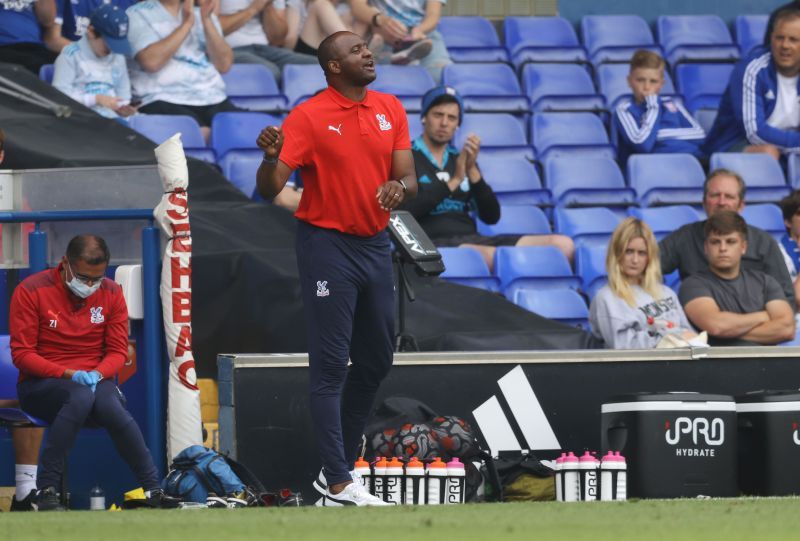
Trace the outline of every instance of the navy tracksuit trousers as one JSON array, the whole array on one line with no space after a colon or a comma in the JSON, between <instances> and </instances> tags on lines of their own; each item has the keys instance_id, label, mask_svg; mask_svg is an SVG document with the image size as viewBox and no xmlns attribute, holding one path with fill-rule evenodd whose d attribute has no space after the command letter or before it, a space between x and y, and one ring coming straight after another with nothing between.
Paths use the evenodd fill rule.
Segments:
<instances>
[{"instance_id":1,"label":"navy tracksuit trousers","mask_svg":"<svg viewBox=\"0 0 800 541\"><path fill-rule=\"evenodd\" d=\"M394 286L389 235L384 231L372 237L358 237L298 221L296 242L297 256L308 336L310 387L310 408L319 452L328 485L349 481L363 431L380 383L390 370L393 356L394 310ZM348 358L352 363L348 369Z\"/></svg>"}]
</instances>

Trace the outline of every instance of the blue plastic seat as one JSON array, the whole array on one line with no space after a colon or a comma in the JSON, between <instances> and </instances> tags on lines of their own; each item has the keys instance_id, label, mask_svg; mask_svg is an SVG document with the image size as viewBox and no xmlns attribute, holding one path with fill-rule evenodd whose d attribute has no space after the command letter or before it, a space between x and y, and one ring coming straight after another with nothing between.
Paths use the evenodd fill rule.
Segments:
<instances>
[{"instance_id":1,"label":"blue plastic seat","mask_svg":"<svg viewBox=\"0 0 800 541\"><path fill-rule=\"evenodd\" d=\"M476 16L451 16L440 18L437 28L442 36L450 57L455 62L509 62L508 52L501 44L493 24L485 18Z\"/></svg>"},{"instance_id":2,"label":"blue plastic seat","mask_svg":"<svg viewBox=\"0 0 800 541\"><path fill-rule=\"evenodd\" d=\"M739 174L744 180L747 187L746 199L749 204L756 203L778 201L791 191L787 184L782 170L778 162L766 154L758 153L716 153L711 155L709 169L713 170L723 168L731 170Z\"/></svg>"},{"instance_id":3,"label":"blue plastic seat","mask_svg":"<svg viewBox=\"0 0 800 541\"><path fill-rule=\"evenodd\" d=\"M498 201L502 205L551 205L552 199L550 191L543 187L538 173L533 163L523 158L512 158L485 156L479 156L479 166L483 177L493 190Z\"/></svg>"},{"instance_id":4,"label":"blue plastic seat","mask_svg":"<svg viewBox=\"0 0 800 541\"><path fill-rule=\"evenodd\" d=\"M585 157L575 156L576 157L548 159L545 163L545 184L551 191L556 205L563 207L598 206L628 206L636 203L636 194L634 190L626 186L624 178L615 160L608 158Z\"/></svg>"},{"instance_id":5,"label":"blue plastic seat","mask_svg":"<svg viewBox=\"0 0 800 541\"><path fill-rule=\"evenodd\" d=\"M288 64L283 67L282 78L283 93L286 97L290 108L304 101L315 94L317 91L327 88L327 83L322 69L319 65L305 64Z\"/></svg>"},{"instance_id":6,"label":"blue plastic seat","mask_svg":"<svg viewBox=\"0 0 800 541\"><path fill-rule=\"evenodd\" d=\"M696 110L693 116L707 134L709 133L718 113L718 109L700 109Z\"/></svg>"},{"instance_id":7,"label":"blue plastic seat","mask_svg":"<svg viewBox=\"0 0 800 541\"><path fill-rule=\"evenodd\" d=\"M233 64L228 72L222 75L226 88L226 93L232 102L239 107L257 111L282 112L287 106L286 99L280 92L272 72L264 66L259 64Z\"/></svg>"},{"instance_id":8,"label":"blue plastic seat","mask_svg":"<svg viewBox=\"0 0 800 541\"><path fill-rule=\"evenodd\" d=\"M557 248L553 246L526 246L522 247L500 246L495 253L494 265L495 273L499 279L502 290L507 299L513 301L517 292L521 289L580 288L581 284L580 278L574 276L566 256Z\"/></svg>"},{"instance_id":9,"label":"blue plastic seat","mask_svg":"<svg viewBox=\"0 0 800 541\"><path fill-rule=\"evenodd\" d=\"M698 205L702 202L703 186L705 179L705 174L701 165L695 157L689 154L673 153L675 154L636 154L629 157L627 164L628 185L636 191L640 206L656 206L680 204Z\"/></svg>"},{"instance_id":10,"label":"blue plastic seat","mask_svg":"<svg viewBox=\"0 0 800 541\"><path fill-rule=\"evenodd\" d=\"M721 61L734 62L740 57L739 47L734 44L727 26L723 20L718 15L662 15L657 18L657 30L659 43L665 52L665 57L672 67L683 61Z\"/></svg>"},{"instance_id":11,"label":"blue plastic seat","mask_svg":"<svg viewBox=\"0 0 800 541\"><path fill-rule=\"evenodd\" d=\"M687 109L693 114L700 109L718 109L720 100L728 85L733 68L733 64L702 64L692 63L678 65L675 69L676 82L680 93L684 96L684 101Z\"/></svg>"},{"instance_id":12,"label":"blue plastic seat","mask_svg":"<svg viewBox=\"0 0 800 541\"><path fill-rule=\"evenodd\" d=\"M582 18L581 23L582 40L592 63L598 65L607 62L628 62L635 51L641 49L650 50L662 56L661 48L656 44L649 26L643 18L637 15L587 15Z\"/></svg>"},{"instance_id":13,"label":"blue plastic seat","mask_svg":"<svg viewBox=\"0 0 800 541\"><path fill-rule=\"evenodd\" d=\"M186 115L163 115L137 114L128 119L129 127L158 144L162 143L177 132L181 132L181 139L186 155L212 163L216 162L216 156L214 150L207 147L199 125L193 117Z\"/></svg>"},{"instance_id":14,"label":"blue plastic seat","mask_svg":"<svg viewBox=\"0 0 800 541\"><path fill-rule=\"evenodd\" d=\"M734 25L734 31L736 38L736 42L738 45L742 56L746 55L755 47L763 44L769 17L768 15L739 15L735 18Z\"/></svg>"},{"instance_id":15,"label":"blue plastic seat","mask_svg":"<svg viewBox=\"0 0 800 541\"><path fill-rule=\"evenodd\" d=\"M610 143L604 126L599 117L590 113L540 113L533 116L531 124L531 137L537 154L543 161L555 157L565 157L579 155L587 157L598 157L615 158L615 149Z\"/></svg>"},{"instance_id":16,"label":"blue plastic seat","mask_svg":"<svg viewBox=\"0 0 800 541\"><path fill-rule=\"evenodd\" d=\"M559 111L588 111L599 112L604 111L606 106L605 99L597 93L589 73L581 66L573 64L529 64L523 67L521 80L524 91L529 98L534 112Z\"/></svg>"},{"instance_id":17,"label":"blue plastic seat","mask_svg":"<svg viewBox=\"0 0 800 541\"><path fill-rule=\"evenodd\" d=\"M424 129L422 125L421 120L419 114L415 113L407 113L407 117L409 130L409 134L412 141L423 133Z\"/></svg>"},{"instance_id":18,"label":"blue plastic seat","mask_svg":"<svg viewBox=\"0 0 800 541\"><path fill-rule=\"evenodd\" d=\"M793 153L788 155L787 162L788 162L787 169L788 180L793 190L800 189L800 154Z\"/></svg>"},{"instance_id":19,"label":"blue plastic seat","mask_svg":"<svg viewBox=\"0 0 800 541\"><path fill-rule=\"evenodd\" d=\"M281 119L265 113L253 112L223 112L215 115L212 121L210 142L218 157L218 163L224 171L228 166L227 162L243 157L262 157L263 153L256 145L256 140L262 129L268 126L281 124Z\"/></svg>"},{"instance_id":20,"label":"blue plastic seat","mask_svg":"<svg viewBox=\"0 0 800 541\"><path fill-rule=\"evenodd\" d=\"M629 214L645 222L652 230L657 240L660 241L669 234L686 224L696 222L700 220L700 216L691 206L685 205L675 205L671 206L648 208L633 208L629 209Z\"/></svg>"},{"instance_id":21,"label":"blue plastic seat","mask_svg":"<svg viewBox=\"0 0 800 541\"><path fill-rule=\"evenodd\" d=\"M742 216L748 224L760 228L768 233L779 242L786 231L782 210L779 206L773 203L766 203L762 204L746 205L741 213Z\"/></svg>"},{"instance_id":22,"label":"blue plastic seat","mask_svg":"<svg viewBox=\"0 0 800 541\"><path fill-rule=\"evenodd\" d=\"M472 64L452 64L444 67L442 78L443 84L457 88L464 101L465 112L506 112L519 114L530 112L530 102L521 89L515 73L511 67L506 64L494 63Z\"/></svg>"},{"instance_id":23,"label":"blue plastic seat","mask_svg":"<svg viewBox=\"0 0 800 541\"><path fill-rule=\"evenodd\" d=\"M571 289L523 290L517 292L514 302L522 308L553 320L589 331L589 310L583 298L580 294Z\"/></svg>"},{"instance_id":24,"label":"blue plastic seat","mask_svg":"<svg viewBox=\"0 0 800 541\"><path fill-rule=\"evenodd\" d=\"M625 64L604 64L597 67L596 74L599 92L604 96L609 109L613 111L616 107L621 99L632 97L631 90L627 82L627 77L629 73L629 65ZM665 71L665 82L660 95L671 96L678 99L683 99L677 94L669 72Z\"/></svg>"},{"instance_id":25,"label":"blue plastic seat","mask_svg":"<svg viewBox=\"0 0 800 541\"><path fill-rule=\"evenodd\" d=\"M555 231L572 238L576 246L583 244L606 244L620 221L620 217L607 208L603 207L572 209L557 207L554 215Z\"/></svg>"},{"instance_id":26,"label":"blue plastic seat","mask_svg":"<svg viewBox=\"0 0 800 541\"><path fill-rule=\"evenodd\" d=\"M442 247L438 249L444 262L445 270L439 277L451 282L495 292L500 291L498 278L491 275L482 255L476 249L465 247Z\"/></svg>"},{"instance_id":27,"label":"blue plastic seat","mask_svg":"<svg viewBox=\"0 0 800 541\"><path fill-rule=\"evenodd\" d=\"M40 67L39 72L39 79L52 85L52 83L54 72L54 64L45 64Z\"/></svg>"},{"instance_id":28,"label":"blue plastic seat","mask_svg":"<svg viewBox=\"0 0 800 541\"><path fill-rule=\"evenodd\" d=\"M512 64L518 68L529 62L553 62L586 63L588 59L586 52L579 42L571 23L560 17L506 17L503 23L506 49L508 49Z\"/></svg>"},{"instance_id":29,"label":"blue plastic seat","mask_svg":"<svg viewBox=\"0 0 800 541\"><path fill-rule=\"evenodd\" d=\"M499 221L495 224L486 224L479 219L476 219L478 233L485 236L506 235L528 235L551 234L551 229L547 217L541 209L534 206L518 205L501 206L501 215Z\"/></svg>"},{"instance_id":30,"label":"blue plastic seat","mask_svg":"<svg viewBox=\"0 0 800 541\"><path fill-rule=\"evenodd\" d=\"M607 282L606 258L607 248L607 243L601 243L597 244L584 244L576 248L575 263L576 274L581 278L583 286L582 287L583 292L591 299Z\"/></svg>"},{"instance_id":31,"label":"blue plastic seat","mask_svg":"<svg viewBox=\"0 0 800 541\"><path fill-rule=\"evenodd\" d=\"M223 173L228 180L249 198L253 196L256 185L256 173L261 163L263 158L259 156L239 156L232 159L226 160Z\"/></svg>"},{"instance_id":32,"label":"blue plastic seat","mask_svg":"<svg viewBox=\"0 0 800 541\"><path fill-rule=\"evenodd\" d=\"M426 69L418 65L409 66L389 65L376 65L377 78L369 87L370 89L395 95L401 102L407 112L419 112L421 108L421 98L427 91L435 86L434 80Z\"/></svg>"},{"instance_id":33,"label":"blue plastic seat","mask_svg":"<svg viewBox=\"0 0 800 541\"><path fill-rule=\"evenodd\" d=\"M10 339L9 335L0 335L0 400L17 400L17 382L19 375L19 371L13 363L10 346ZM15 427L47 426L47 423L35 417L29 415L19 408L13 407L0 408L0 427L10 428Z\"/></svg>"},{"instance_id":34,"label":"blue plastic seat","mask_svg":"<svg viewBox=\"0 0 800 541\"><path fill-rule=\"evenodd\" d=\"M535 156L534 148L529 145L522 124L513 115L506 113L470 113L464 115L462 124L455 134L454 142L457 148L461 149L466 138L471 133L477 134L481 140L481 155L488 156L520 157L532 160Z\"/></svg>"}]
</instances>

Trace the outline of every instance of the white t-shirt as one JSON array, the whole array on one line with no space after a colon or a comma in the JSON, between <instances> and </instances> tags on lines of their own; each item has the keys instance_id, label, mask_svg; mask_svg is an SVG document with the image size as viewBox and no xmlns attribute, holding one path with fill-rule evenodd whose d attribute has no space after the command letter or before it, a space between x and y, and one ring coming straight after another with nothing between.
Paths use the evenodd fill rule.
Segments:
<instances>
[{"instance_id":1,"label":"white t-shirt","mask_svg":"<svg viewBox=\"0 0 800 541\"><path fill-rule=\"evenodd\" d=\"M200 8L195 8L195 21L190 33L169 61L158 72L147 72L135 61L131 62L131 84L134 96L141 98L143 104L159 101L185 105L202 106L218 104L226 99L225 85L220 74L211 62L206 52L206 42L201 17ZM158 0L146 0L130 7L126 12L129 18L128 39L133 52L133 56L150 45L167 37L179 26L182 20L182 11L175 17L165 9ZM222 33L220 24L216 16L212 16L213 23L218 32Z\"/></svg>"},{"instance_id":2,"label":"white t-shirt","mask_svg":"<svg viewBox=\"0 0 800 541\"><path fill-rule=\"evenodd\" d=\"M768 125L778 129L789 130L797 130L800 126L800 106L797 89L798 83L798 76L790 78L777 74L778 88L777 102L775 108L767 121Z\"/></svg>"},{"instance_id":3,"label":"white t-shirt","mask_svg":"<svg viewBox=\"0 0 800 541\"><path fill-rule=\"evenodd\" d=\"M268 39L262 24L262 14L260 13L247 21L242 27L224 37L226 41L231 47L239 47L257 44L260 45L268 45ZM221 0L220 5L220 15L226 15L233 14L246 8L251 4L251 0ZM274 0L272 5L279 10L284 10L286 6L285 0Z\"/></svg>"}]
</instances>

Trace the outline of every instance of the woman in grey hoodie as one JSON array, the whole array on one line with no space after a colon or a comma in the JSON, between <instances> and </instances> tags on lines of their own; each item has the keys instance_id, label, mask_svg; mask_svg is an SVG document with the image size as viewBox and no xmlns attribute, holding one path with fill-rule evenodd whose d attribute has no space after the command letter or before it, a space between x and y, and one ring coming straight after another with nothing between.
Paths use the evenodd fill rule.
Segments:
<instances>
[{"instance_id":1,"label":"woman in grey hoodie","mask_svg":"<svg viewBox=\"0 0 800 541\"><path fill-rule=\"evenodd\" d=\"M606 347L615 349L654 348L666 335L676 333L687 340L696 336L684 313L676 294L668 287L663 284L659 260L659 250L654 234L647 224L638 219L631 217L621 222L612 235L606 258L608 284L598 291L591 303L590 318L593 334L605 341Z\"/></svg>"}]
</instances>

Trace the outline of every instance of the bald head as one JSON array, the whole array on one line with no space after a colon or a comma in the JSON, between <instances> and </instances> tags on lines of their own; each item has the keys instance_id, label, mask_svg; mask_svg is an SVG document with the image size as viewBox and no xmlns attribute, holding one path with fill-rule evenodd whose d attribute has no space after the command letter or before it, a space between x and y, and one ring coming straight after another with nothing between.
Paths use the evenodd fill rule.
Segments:
<instances>
[{"instance_id":1,"label":"bald head","mask_svg":"<svg viewBox=\"0 0 800 541\"><path fill-rule=\"evenodd\" d=\"M346 36L351 36L361 40L360 36L348 31L339 31L330 35L323 40L318 47L318 61L327 76L329 73L329 62L341 59L343 55L340 44L341 40Z\"/></svg>"},{"instance_id":2,"label":"bald head","mask_svg":"<svg viewBox=\"0 0 800 541\"><path fill-rule=\"evenodd\" d=\"M91 265L97 265L109 262L110 258L109 250L104 239L98 236L88 235L79 235L71 239L66 250L66 258L71 263L75 263L79 261L83 261Z\"/></svg>"}]
</instances>

